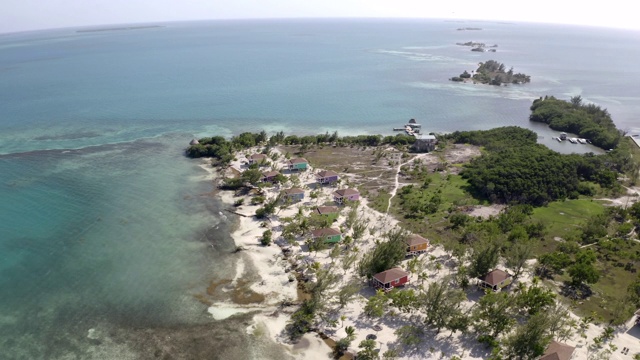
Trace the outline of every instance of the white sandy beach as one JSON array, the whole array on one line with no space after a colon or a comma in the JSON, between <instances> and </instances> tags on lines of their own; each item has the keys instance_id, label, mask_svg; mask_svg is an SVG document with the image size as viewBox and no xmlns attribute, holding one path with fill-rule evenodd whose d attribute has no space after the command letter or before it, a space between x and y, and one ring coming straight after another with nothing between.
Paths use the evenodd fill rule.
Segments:
<instances>
[{"instance_id":1,"label":"white sandy beach","mask_svg":"<svg viewBox=\"0 0 640 360\"><path fill-rule=\"evenodd\" d=\"M306 214L317 206L331 201L331 194L338 188L329 186L320 187L321 195L311 200L310 193L315 187L314 168L297 175L305 192L305 199L277 212L266 223L268 228L262 227L263 220L258 220L253 216L258 205L243 205L233 210L241 215L238 228L232 235L236 245L242 247L242 260L238 262L235 281L241 278L246 269L245 262L250 261L261 280L251 285L252 290L265 296L264 304L249 306L216 303L208 310L215 319L222 319L240 312L258 311L251 326L247 328L247 333L264 335L286 346L294 357L302 359L322 359L331 357L331 348L315 333L306 334L297 344L290 344L283 332L290 315L297 307L279 307L283 302L297 301L297 281L293 281L290 261L285 258L282 248L290 249L289 259L294 259L301 264L320 263L322 267L337 267L341 261L329 257L330 249L314 253L309 251L302 241L298 241L299 245L290 246L280 237L281 224L280 219L295 216L301 207ZM321 322L319 330L336 341L346 336L344 328L351 325L357 331L350 350L353 354L358 351L357 345L368 336L375 335L381 354L396 344L395 330L411 321L407 315L399 313L392 316L388 314L380 319L372 320L364 316L364 308L367 298L376 293L363 282L363 290L348 305L341 309L335 302L329 304L330 312L337 320L344 316L337 326ZM454 356L466 360L487 358L490 352L471 335L443 332L426 339L413 350L401 353L399 359L450 358ZM358 209L359 220L368 222L369 229L362 238L355 243L361 255L374 246L375 239L396 226L397 221L368 207L366 199L361 199ZM640 352L640 330L633 328L631 319L626 327L620 327L611 343L618 348L609 355L613 359L631 359L633 354ZM419 256L430 274L424 285L444 281L451 271L447 261L450 256L440 247L431 245L427 254ZM588 345L593 343L593 339L602 333L604 326L589 325L583 337L577 334L564 343L576 347L573 359L587 359L594 355ZM339 279L331 289L335 291L345 284L357 278L356 270L345 271L339 268L335 271ZM274 244L270 246L261 246L259 239L267 228L273 231ZM274 198L281 190L289 188L291 183L264 189L268 198ZM231 209L236 199L231 191L222 191L219 196ZM464 305L469 310L483 293L470 291L469 298ZM407 288L417 287L421 285L416 274L412 274ZM474 210L478 216L493 214L500 208ZM531 283L532 277L528 270L520 277L519 282ZM230 165L239 170L243 170L243 155ZM347 210L343 209L341 214L334 226L343 224ZM281 168L286 164L282 156L276 168ZM629 348L629 355L624 355L620 352L624 347ZM441 263L441 271L435 268L435 262ZM247 196L244 204L250 204ZM258 149L251 149L247 154ZM400 266L406 269L405 263Z\"/></svg>"}]
</instances>

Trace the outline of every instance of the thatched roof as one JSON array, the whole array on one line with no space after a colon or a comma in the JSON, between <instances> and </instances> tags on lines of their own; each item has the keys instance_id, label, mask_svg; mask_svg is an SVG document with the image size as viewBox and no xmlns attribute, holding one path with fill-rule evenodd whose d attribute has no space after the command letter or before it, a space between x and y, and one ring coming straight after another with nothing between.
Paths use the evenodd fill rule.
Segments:
<instances>
[{"instance_id":1,"label":"thatched roof","mask_svg":"<svg viewBox=\"0 0 640 360\"><path fill-rule=\"evenodd\" d=\"M199 143L199 141L198 140L194 138L194 139L191 140L189 144L192 145L198 145Z\"/></svg>"}]
</instances>

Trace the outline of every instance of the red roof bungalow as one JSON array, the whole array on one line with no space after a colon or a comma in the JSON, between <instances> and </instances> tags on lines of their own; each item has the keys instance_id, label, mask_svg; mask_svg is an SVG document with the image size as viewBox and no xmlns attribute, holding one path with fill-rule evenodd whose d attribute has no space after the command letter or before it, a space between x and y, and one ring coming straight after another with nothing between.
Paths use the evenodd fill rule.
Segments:
<instances>
[{"instance_id":1,"label":"red roof bungalow","mask_svg":"<svg viewBox=\"0 0 640 360\"><path fill-rule=\"evenodd\" d=\"M339 204L343 204L345 200L351 201L355 201L359 200L359 198L360 194L359 194L358 190L352 189L340 189L342 190L338 190L333 193L334 201Z\"/></svg>"},{"instance_id":2,"label":"red roof bungalow","mask_svg":"<svg viewBox=\"0 0 640 360\"><path fill-rule=\"evenodd\" d=\"M337 173L333 171L328 170L324 170L319 172L315 175L316 179L319 184L328 184L332 183L337 182L339 178Z\"/></svg>"},{"instance_id":3,"label":"red roof bungalow","mask_svg":"<svg viewBox=\"0 0 640 360\"><path fill-rule=\"evenodd\" d=\"M569 360L573 357L573 353L575 349L574 347L558 342L554 340L548 346L543 356L538 359L541 360Z\"/></svg>"},{"instance_id":4,"label":"red roof bungalow","mask_svg":"<svg viewBox=\"0 0 640 360\"><path fill-rule=\"evenodd\" d=\"M266 160L267 159L267 155L265 154L253 154L248 157L248 161L249 165L258 164L259 164Z\"/></svg>"},{"instance_id":5,"label":"red roof bungalow","mask_svg":"<svg viewBox=\"0 0 640 360\"><path fill-rule=\"evenodd\" d=\"M413 234L408 236L406 241L407 247L407 255L417 255L426 252L430 241L417 234Z\"/></svg>"},{"instance_id":6,"label":"red roof bungalow","mask_svg":"<svg viewBox=\"0 0 640 360\"><path fill-rule=\"evenodd\" d=\"M374 287L378 289L382 289L385 291L389 291L396 287L401 286L409 282L409 273L406 272L399 268L393 268L374 275L372 281Z\"/></svg>"},{"instance_id":7,"label":"red roof bungalow","mask_svg":"<svg viewBox=\"0 0 640 360\"><path fill-rule=\"evenodd\" d=\"M280 174L280 172L276 171L267 171L269 172L264 172L262 173L263 177L261 179L262 182L273 182L276 176Z\"/></svg>"},{"instance_id":8,"label":"red roof bungalow","mask_svg":"<svg viewBox=\"0 0 640 360\"><path fill-rule=\"evenodd\" d=\"M502 270L498 269L494 269L486 275L478 278L478 286L484 288L490 288L494 291L498 291L512 283L512 276L506 272Z\"/></svg>"}]
</instances>

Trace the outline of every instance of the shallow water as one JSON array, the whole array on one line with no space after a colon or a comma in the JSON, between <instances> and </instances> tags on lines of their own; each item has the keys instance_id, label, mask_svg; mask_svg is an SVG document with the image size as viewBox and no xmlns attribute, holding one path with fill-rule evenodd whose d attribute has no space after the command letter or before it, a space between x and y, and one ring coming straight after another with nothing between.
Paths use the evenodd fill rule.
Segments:
<instances>
[{"instance_id":1,"label":"shallow water","mask_svg":"<svg viewBox=\"0 0 640 360\"><path fill-rule=\"evenodd\" d=\"M311 21L229 21L164 24L161 28L77 34L74 28L0 36L0 287L0 358L32 359L101 358L122 359L184 354L185 358L280 358L281 347L245 334L249 315L233 316L217 323L206 311L206 290L212 282L233 278L237 255L228 233L234 217L223 218L199 160L185 159L182 150L192 137L264 130L303 134L338 131L342 135L368 133L392 134L391 130L416 117L425 131L439 132L516 125L536 130L540 142L562 152L596 150L586 145L561 144L552 139L557 133L527 120L532 99L549 94L565 98L577 94L610 110L619 128L640 133L636 116L640 111L640 87L634 79L640 77L640 37L639 32L527 24L467 23L485 29L474 33L455 30L461 23L408 20L317 20ZM447 79L491 57L533 77L531 85L496 87L451 83ZM499 44L497 54L478 54L454 43L473 40Z\"/></svg>"}]
</instances>

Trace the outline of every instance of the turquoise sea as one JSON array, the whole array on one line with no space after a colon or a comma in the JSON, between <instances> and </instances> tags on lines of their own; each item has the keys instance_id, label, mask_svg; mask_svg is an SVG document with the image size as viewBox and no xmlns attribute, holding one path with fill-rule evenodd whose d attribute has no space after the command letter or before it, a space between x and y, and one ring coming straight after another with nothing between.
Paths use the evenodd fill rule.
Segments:
<instances>
[{"instance_id":1,"label":"turquoise sea","mask_svg":"<svg viewBox=\"0 0 640 360\"><path fill-rule=\"evenodd\" d=\"M640 66L640 32L555 25L435 20L341 20L222 21L160 24L154 28L89 32L66 29L0 35L0 359L147 359L179 353L186 358L228 359L279 358L280 347L245 335L246 316L216 322L206 315L206 306L196 299L214 281L232 277L237 254L228 232L234 220L223 215L199 161L186 159L182 152L191 137L263 130L302 134L337 131L341 134L387 133L410 118L419 119L425 130L439 132L517 125L537 130L541 142L561 152L595 150L582 145L559 144L551 139L556 133L527 121L531 100L548 94L566 99L576 94L609 110L620 129L640 134ZM531 85L496 87L452 83L446 79L491 58L532 76ZM470 41L498 44L497 53L476 53L455 43ZM479 27L483 30L455 30L462 27Z\"/></svg>"}]
</instances>

